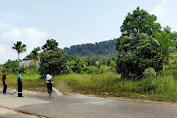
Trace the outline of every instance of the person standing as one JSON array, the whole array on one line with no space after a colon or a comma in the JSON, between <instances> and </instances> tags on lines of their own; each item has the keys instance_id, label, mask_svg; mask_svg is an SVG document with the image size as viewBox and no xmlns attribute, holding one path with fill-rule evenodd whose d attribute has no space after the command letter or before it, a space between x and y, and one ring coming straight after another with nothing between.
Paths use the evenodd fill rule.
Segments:
<instances>
[{"instance_id":1,"label":"person standing","mask_svg":"<svg viewBox=\"0 0 177 118\"><path fill-rule=\"evenodd\" d=\"M45 84L47 84L48 94L49 94L49 98L51 98L52 90L52 83L53 85L52 76L50 74L46 74L45 77L44 82L45 80Z\"/></svg>"},{"instance_id":2,"label":"person standing","mask_svg":"<svg viewBox=\"0 0 177 118\"><path fill-rule=\"evenodd\" d=\"M7 71L4 71L4 73L2 77L3 89L3 94L5 95L6 94L7 86L7 81L6 74L7 76Z\"/></svg>"},{"instance_id":3,"label":"person standing","mask_svg":"<svg viewBox=\"0 0 177 118\"><path fill-rule=\"evenodd\" d=\"M22 77L22 71L20 69L18 76L17 74L18 84L18 97L23 97L22 94L22 84L23 86Z\"/></svg>"}]
</instances>

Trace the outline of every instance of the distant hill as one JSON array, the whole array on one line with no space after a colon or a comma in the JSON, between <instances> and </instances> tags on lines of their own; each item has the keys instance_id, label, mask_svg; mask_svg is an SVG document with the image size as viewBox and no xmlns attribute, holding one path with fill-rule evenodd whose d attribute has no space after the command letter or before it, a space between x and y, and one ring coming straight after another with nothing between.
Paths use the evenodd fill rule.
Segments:
<instances>
[{"instance_id":1,"label":"distant hill","mask_svg":"<svg viewBox=\"0 0 177 118\"><path fill-rule=\"evenodd\" d=\"M94 43L96 44L89 43L85 44L77 45L70 46L70 48L65 47L64 50L64 52L68 54L68 55L75 56L79 56L94 55L114 55L116 52L115 47L116 37L115 39L106 41L98 42Z\"/></svg>"}]
</instances>

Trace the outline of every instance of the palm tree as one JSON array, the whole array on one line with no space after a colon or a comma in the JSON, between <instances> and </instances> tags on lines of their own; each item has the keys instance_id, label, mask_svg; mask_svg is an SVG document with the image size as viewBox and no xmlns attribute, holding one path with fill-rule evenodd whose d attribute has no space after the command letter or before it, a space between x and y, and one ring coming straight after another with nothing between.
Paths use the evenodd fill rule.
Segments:
<instances>
[{"instance_id":1,"label":"palm tree","mask_svg":"<svg viewBox=\"0 0 177 118\"><path fill-rule=\"evenodd\" d=\"M16 45L15 42L13 47L12 45L12 49L16 50L18 54L18 62L19 64L19 59L20 61L19 56L20 54L26 51L26 45L24 43L23 45L21 41L17 41ZM19 71L20 69L20 63L19 65Z\"/></svg>"},{"instance_id":2,"label":"palm tree","mask_svg":"<svg viewBox=\"0 0 177 118\"><path fill-rule=\"evenodd\" d=\"M158 55L162 61L163 65L163 77L165 77L165 62L168 58L169 60L170 55L171 51L170 53L169 47L172 46L173 46L174 42L175 41L173 41L176 36L174 35L169 34L166 32L161 33L157 32L155 36L156 40L156 41L158 44L159 45L158 50L160 52L156 52L158 53Z\"/></svg>"},{"instance_id":3,"label":"palm tree","mask_svg":"<svg viewBox=\"0 0 177 118\"><path fill-rule=\"evenodd\" d=\"M32 59L32 61L30 63L31 66L34 62L36 66L36 73L37 71L37 60L39 63L40 60L38 51L39 52L40 51L40 47L36 47L38 48L34 48L30 54L30 56Z\"/></svg>"}]
</instances>

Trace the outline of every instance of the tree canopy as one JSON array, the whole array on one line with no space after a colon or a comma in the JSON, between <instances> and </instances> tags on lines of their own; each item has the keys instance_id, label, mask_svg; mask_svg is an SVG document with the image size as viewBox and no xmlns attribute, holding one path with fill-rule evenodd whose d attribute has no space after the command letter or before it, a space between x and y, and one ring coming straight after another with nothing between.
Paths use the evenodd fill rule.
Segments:
<instances>
[{"instance_id":1,"label":"tree canopy","mask_svg":"<svg viewBox=\"0 0 177 118\"><path fill-rule=\"evenodd\" d=\"M15 42L13 47L12 45L12 49L16 50L18 54L18 64L19 62L19 55L24 52L26 51L26 45L24 43L23 45L21 41L17 41L16 45ZM19 71L20 69L20 63L19 65Z\"/></svg>"},{"instance_id":2,"label":"tree canopy","mask_svg":"<svg viewBox=\"0 0 177 118\"><path fill-rule=\"evenodd\" d=\"M53 50L58 48L58 42L56 40L52 39L48 39L44 45L42 46L42 50L46 52L46 51Z\"/></svg>"},{"instance_id":3,"label":"tree canopy","mask_svg":"<svg viewBox=\"0 0 177 118\"><path fill-rule=\"evenodd\" d=\"M40 47L36 47L38 48L34 48L28 56L27 54L27 59L31 59L29 60L33 59L38 60L39 52L41 50Z\"/></svg>"},{"instance_id":4,"label":"tree canopy","mask_svg":"<svg viewBox=\"0 0 177 118\"><path fill-rule=\"evenodd\" d=\"M74 45L69 48L64 48L64 53L65 51L68 55L75 56L79 56L94 55L112 55L116 54L115 47L115 45L116 39L112 39L114 40L103 41L101 42L97 42L94 44L90 43L78 45Z\"/></svg>"},{"instance_id":5,"label":"tree canopy","mask_svg":"<svg viewBox=\"0 0 177 118\"><path fill-rule=\"evenodd\" d=\"M128 13L128 14L125 19L122 26L119 28L121 28L122 36L136 37L136 36L141 34L142 33L148 34L149 36L153 36L155 32L159 32L161 29L161 27L159 23L156 23L157 17L154 15L150 15L147 11L142 9L140 11L140 9L138 6L137 9L132 12L134 13Z\"/></svg>"},{"instance_id":6,"label":"tree canopy","mask_svg":"<svg viewBox=\"0 0 177 118\"><path fill-rule=\"evenodd\" d=\"M46 52L42 52L41 55L40 62L40 66L39 70L41 74L42 75L46 74L50 74L54 76L68 73L67 62L67 54L64 53L64 51L58 48L58 49L51 50Z\"/></svg>"},{"instance_id":7,"label":"tree canopy","mask_svg":"<svg viewBox=\"0 0 177 118\"><path fill-rule=\"evenodd\" d=\"M116 44L117 56L117 60L116 64L117 68L117 71L119 74L120 72L123 77L128 78L141 76L145 69L152 67L156 70L158 70L162 68L162 64L160 59L158 58L158 54L155 53L151 50L155 50L158 51L157 49L158 45L154 40L153 38L145 34L142 34L136 37L130 37L126 36L118 38Z\"/></svg>"}]
</instances>

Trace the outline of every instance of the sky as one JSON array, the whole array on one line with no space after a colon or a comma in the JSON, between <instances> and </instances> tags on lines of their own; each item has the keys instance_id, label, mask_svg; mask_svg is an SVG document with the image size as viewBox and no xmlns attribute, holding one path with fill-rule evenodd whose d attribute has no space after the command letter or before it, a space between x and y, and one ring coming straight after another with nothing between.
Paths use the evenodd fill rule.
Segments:
<instances>
[{"instance_id":1,"label":"sky","mask_svg":"<svg viewBox=\"0 0 177 118\"><path fill-rule=\"evenodd\" d=\"M14 50L12 50L12 46L18 41L23 41L21 42L27 45L27 51L19 56L21 60L35 48L39 46L43 46L47 39L55 39L59 44L59 48L70 47L68 46L86 43L93 43L112 39L117 38L121 35L120 28L128 12L132 12L134 10L139 6L140 8L145 10L149 13L157 16L157 22L161 24L162 27L169 26L172 28L172 31L177 31L177 17L176 13L177 9L176 7L177 1L175 0L0 0L0 64L5 63L8 59L13 60L17 59L17 52Z\"/></svg>"}]
</instances>

